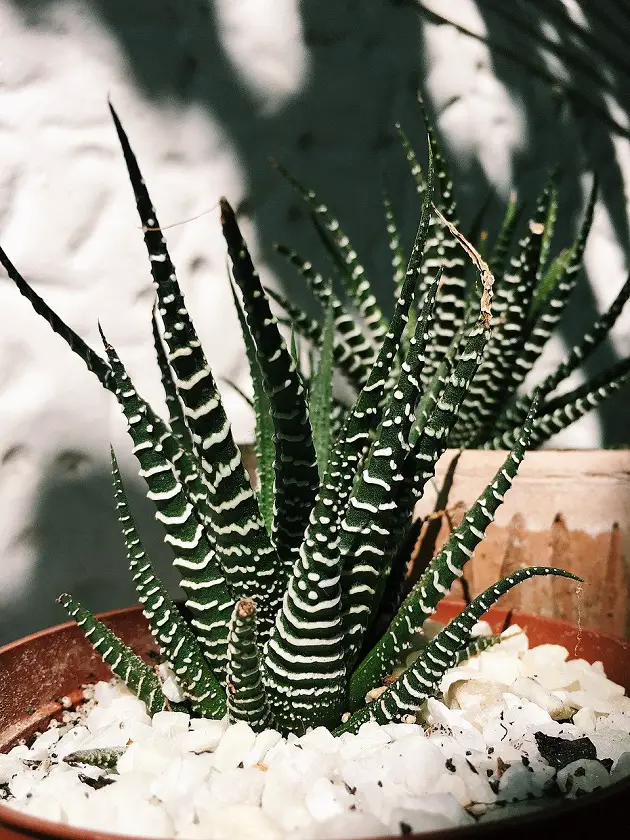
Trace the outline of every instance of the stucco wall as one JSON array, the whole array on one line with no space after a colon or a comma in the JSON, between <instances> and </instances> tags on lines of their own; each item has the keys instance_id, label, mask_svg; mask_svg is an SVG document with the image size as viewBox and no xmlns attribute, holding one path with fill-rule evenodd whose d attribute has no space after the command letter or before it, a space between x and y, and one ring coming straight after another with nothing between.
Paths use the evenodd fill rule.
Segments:
<instances>
[{"instance_id":1,"label":"stucco wall","mask_svg":"<svg viewBox=\"0 0 630 840\"><path fill-rule=\"evenodd\" d=\"M264 275L300 297L296 279L271 254L274 239L317 254L317 247L298 199L266 163L271 154L319 190L337 212L384 296L389 293L388 258L380 205L381 177L385 180L409 238L416 220L415 196L391 128L400 119L421 148L423 135L414 92L422 88L453 158L464 220L470 219L493 185L492 224L513 184L524 197L537 192L550 165L560 160L564 171L559 241L566 246L578 220L589 171L596 167L604 185L585 262L592 287L584 283L563 333L552 349L556 357L613 297L624 278L628 237L625 186L630 170L630 145L582 108L575 108L542 81L456 28L427 21L406 2L350 0L199 0L135 0L0 0L0 242L25 276L82 337L98 350L98 319L146 396L158 402L160 391L150 338L151 287L138 221L105 101L111 96L130 135L165 227L187 299L216 374L248 387L237 324L232 311L216 202L225 193L237 208ZM67 588L96 610L133 601L113 511L108 470L108 443L115 443L147 541L166 569L165 555L129 451L117 404L1 275L0 292L0 641L62 619L54 597ZM563 447L627 443L627 389L604 413L586 418L555 442ZM533 55L532 48L469 0L434 3L432 7L478 33ZM251 418L241 399L225 386L226 403L240 441L251 437ZM600 358L603 364L630 350L629 319L624 318Z\"/></svg>"}]
</instances>

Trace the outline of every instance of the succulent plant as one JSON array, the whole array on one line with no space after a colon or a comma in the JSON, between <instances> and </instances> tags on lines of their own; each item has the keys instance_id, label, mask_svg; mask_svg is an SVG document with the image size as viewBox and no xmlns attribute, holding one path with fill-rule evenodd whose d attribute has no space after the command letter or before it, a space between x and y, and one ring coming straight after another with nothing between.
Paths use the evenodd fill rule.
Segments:
<instances>
[{"instance_id":1,"label":"succulent plant","mask_svg":"<svg viewBox=\"0 0 630 840\"><path fill-rule=\"evenodd\" d=\"M541 417L537 399L531 399L502 468L413 587L406 592L407 544L413 509L449 440L473 426L471 416L487 417L478 395L488 393L488 406L504 384L494 378L498 356L484 369L493 341L490 318L496 256L488 266L455 228L448 184L437 166L441 197L435 191L434 160L440 161L431 142L418 229L406 270L399 273L394 314L386 324L339 230L334 234L342 268L365 323L359 330L327 283L312 280L326 307L308 389L282 334L229 204L221 200L221 221L231 263L234 297L244 334L254 387L258 452L258 489L252 489L211 371L184 302L159 224L127 136L112 109L143 229L158 300L153 312L154 341L170 414L165 422L137 392L119 356L102 333L107 361L95 352L42 301L0 248L0 261L23 295L116 397L126 418L140 470L180 572L186 611L173 602L157 577L133 521L113 451L112 466L115 498L133 580L151 630L178 687L178 698L167 699L161 676L68 594L59 599L112 670L153 712L182 707L194 715L248 722L256 731L272 726L287 734L321 724L337 731L354 731L366 720L399 721L417 713L449 667L487 644L470 636L474 623L499 597L521 581L539 575L575 576L558 568L536 567L520 570L482 593L433 639L413 665L366 705L365 694L384 683L412 646L416 634L461 572L510 486ZM342 412L333 412L334 366L362 371L355 403ZM481 295L474 284L466 307L449 292L464 285L452 266L463 267L459 246L470 253L480 276ZM542 252L545 237L525 243L527 277L533 273L531 251ZM506 278L495 293L501 301L515 283ZM549 199L544 198L538 218L550 218ZM475 385L483 371L489 378L483 387ZM373 643L374 628L387 627ZM97 760L111 763L111 750Z\"/></svg>"},{"instance_id":2,"label":"succulent plant","mask_svg":"<svg viewBox=\"0 0 630 840\"><path fill-rule=\"evenodd\" d=\"M597 183L594 179L583 220L574 242L550 259L558 205L557 174L552 172L518 243L513 245L524 209L512 195L487 266L494 278L493 329L482 355L476 376L464 397L448 437L449 447L494 449L511 448L532 404L533 393L523 392L521 386L551 338L578 280L597 195ZM455 365L458 352L478 314L478 302L465 275L471 266L463 260L465 250L480 271L479 253L487 243L485 231L475 248L472 244L481 230L482 207L468 238L461 236L452 180L436 134L425 115L439 189L436 212L432 213L420 272L424 282L441 267L442 280L421 378L425 411L434 403ZM347 302L335 294L325 272L316 271L312 262L282 244L275 249L293 264L321 303L332 305L335 327L333 354L336 371L356 393L365 385L387 325L356 252L341 228L338 220L313 192L279 167L307 204L312 221L346 295ZM566 380L605 339L630 296L630 277L609 307L555 369L535 388L539 398L528 446L536 449L620 389L630 379L630 357L624 358L588 382L567 391ZM281 294L269 292L281 308L280 320L288 321L304 340L319 345L323 334L322 325ZM389 197L383 196L395 290L398 295L405 276L407 258ZM426 195L427 182L410 142L397 126L419 197ZM341 402L335 410L342 416L348 408ZM403 346L413 329L412 317Z\"/></svg>"}]
</instances>

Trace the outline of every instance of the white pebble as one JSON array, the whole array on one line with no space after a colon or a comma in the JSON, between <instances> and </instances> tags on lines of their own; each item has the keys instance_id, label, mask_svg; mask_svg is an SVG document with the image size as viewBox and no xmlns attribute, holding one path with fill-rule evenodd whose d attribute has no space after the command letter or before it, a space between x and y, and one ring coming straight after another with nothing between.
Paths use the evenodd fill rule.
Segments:
<instances>
[{"instance_id":1,"label":"white pebble","mask_svg":"<svg viewBox=\"0 0 630 840\"><path fill-rule=\"evenodd\" d=\"M199 719L197 720L192 720L190 724L191 728L189 732L185 733L180 736L180 742L183 751L199 753L215 750L227 729L227 722L220 720Z\"/></svg>"},{"instance_id":2,"label":"white pebble","mask_svg":"<svg viewBox=\"0 0 630 840\"><path fill-rule=\"evenodd\" d=\"M434 794L423 798L423 802L421 807L395 809L392 813L390 820L390 832L398 834L410 830L417 833L474 825L474 820L461 805L459 805L453 797L447 794Z\"/></svg>"},{"instance_id":3,"label":"white pebble","mask_svg":"<svg viewBox=\"0 0 630 840\"><path fill-rule=\"evenodd\" d=\"M593 709L587 706L584 706L575 713L573 717L573 723L581 729L587 732L595 730L597 718Z\"/></svg>"},{"instance_id":4,"label":"white pebble","mask_svg":"<svg viewBox=\"0 0 630 840\"><path fill-rule=\"evenodd\" d=\"M19 758L6 754L0 754L0 784L5 784L9 782L13 776L22 771L25 768L22 762Z\"/></svg>"},{"instance_id":5,"label":"white pebble","mask_svg":"<svg viewBox=\"0 0 630 840\"><path fill-rule=\"evenodd\" d=\"M117 809L115 832L134 835L142 834L157 838L167 838L172 836L174 828L171 818L161 804L149 802L135 801L131 807L121 807Z\"/></svg>"},{"instance_id":6,"label":"white pebble","mask_svg":"<svg viewBox=\"0 0 630 840\"><path fill-rule=\"evenodd\" d=\"M156 733L171 737L179 735L188 731L190 716L181 712L163 711L155 714L152 719L152 728Z\"/></svg>"},{"instance_id":7,"label":"white pebble","mask_svg":"<svg viewBox=\"0 0 630 840\"><path fill-rule=\"evenodd\" d=\"M630 776L630 751L628 752L624 752L616 761L610 773L611 783L617 782Z\"/></svg>"},{"instance_id":8,"label":"white pebble","mask_svg":"<svg viewBox=\"0 0 630 840\"><path fill-rule=\"evenodd\" d=\"M277 825L264 813L259 808L246 804L227 807L218 812L212 808L198 810L199 822L198 833L186 833L186 837L196 837L200 840L206 840L210 837L214 840L261 840L277 840L282 835Z\"/></svg>"},{"instance_id":9,"label":"white pebble","mask_svg":"<svg viewBox=\"0 0 630 840\"><path fill-rule=\"evenodd\" d=\"M570 798L576 798L582 794L591 792L610 784L610 775L604 766L598 761L590 759L579 759L569 764L558 772L556 778L558 785L564 794Z\"/></svg>"},{"instance_id":10,"label":"white pebble","mask_svg":"<svg viewBox=\"0 0 630 840\"><path fill-rule=\"evenodd\" d=\"M329 730L324 727L317 727L306 734L299 739L299 744L305 749L311 749L321 753L331 754L338 753L340 746L340 741Z\"/></svg>"},{"instance_id":11,"label":"white pebble","mask_svg":"<svg viewBox=\"0 0 630 840\"><path fill-rule=\"evenodd\" d=\"M332 783L328 778L320 777L313 781L305 795L304 804L312 818L316 820L327 820L342 814L346 808L347 800L350 795L344 788L343 791Z\"/></svg>"},{"instance_id":12,"label":"white pebble","mask_svg":"<svg viewBox=\"0 0 630 840\"><path fill-rule=\"evenodd\" d=\"M63 820L64 812L60 802L54 797L46 795L35 795L26 802L25 808L32 816L59 822Z\"/></svg>"},{"instance_id":13,"label":"white pebble","mask_svg":"<svg viewBox=\"0 0 630 840\"><path fill-rule=\"evenodd\" d=\"M606 676L601 664L569 659L567 649L551 644L529 650L526 633L514 625L505 632L501 642L445 674L442 694L430 699L422 710L422 721L430 726L429 732L413 721L382 726L369 721L355 734L347 733L337 738L321 726L300 737L269 730L255 734L247 724L191 718L185 713L167 711L148 717L144 705L117 682L101 683L85 690L89 703L34 740L31 747L21 745L0 756L0 783L9 787L9 806L86 829L185 840L341 840L452 828L473 823L473 814L483 820L493 820L555 805L545 794L559 785L570 798L630 776L630 699ZM558 773L539 755L535 734L539 732L569 740L589 736L600 760L576 761ZM74 750L97 746L126 748L118 763L117 772L69 765L62 759ZM106 785L94 791L82 777L105 780ZM435 624L424 628L429 636L441 629ZM611 774L600 761L613 761ZM484 635L489 629L480 625L475 631ZM572 722L554 720L573 715Z\"/></svg>"},{"instance_id":14,"label":"white pebble","mask_svg":"<svg viewBox=\"0 0 630 840\"><path fill-rule=\"evenodd\" d=\"M281 741L282 737L278 731L269 729L257 734L253 746L243 760L244 767L253 766L264 762L268 753L277 743Z\"/></svg>"},{"instance_id":15,"label":"white pebble","mask_svg":"<svg viewBox=\"0 0 630 840\"><path fill-rule=\"evenodd\" d=\"M259 805L265 783L265 772L253 767L230 770L220 773L212 773L206 786L203 790L198 786L199 793L194 794L196 804L211 801L216 809L241 803Z\"/></svg>"},{"instance_id":16,"label":"white pebble","mask_svg":"<svg viewBox=\"0 0 630 840\"><path fill-rule=\"evenodd\" d=\"M181 754L181 748L176 742L158 735L144 741L138 741L130 744L124 754L118 759L117 770L119 774L144 774L153 775L165 772L171 762L178 760Z\"/></svg>"},{"instance_id":17,"label":"white pebble","mask_svg":"<svg viewBox=\"0 0 630 840\"><path fill-rule=\"evenodd\" d=\"M249 725L244 722L240 721L230 726L226 730L217 747L214 758L214 769L220 772L235 769L243 761L255 743L255 734Z\"/></svg>"},{"instance_id":18,"label":"white pebble","mask_svg":"<svg viewBox=\"0 0 630 840\"><path fill-rule=\"evenodd\" d=\"M167 700L173 703L181 703L187 698L177 681L174 673L166 663L161 663L158 667L158 673L160 677L162 691Z\"/></svg>"},{"instance_id":19,"label":"white pebble","mask_svg":"<svg viewBox=\"0 0 630 840\"><path fill-rule=\"evenodd\" d=\"M518 677L510 687L510 692L537 705L548 713L550 717L556 720L565 720L571 717L572 713L572 709L569 705L565 703L556 695L530 677Z\"/></svg>"}]
</instances>

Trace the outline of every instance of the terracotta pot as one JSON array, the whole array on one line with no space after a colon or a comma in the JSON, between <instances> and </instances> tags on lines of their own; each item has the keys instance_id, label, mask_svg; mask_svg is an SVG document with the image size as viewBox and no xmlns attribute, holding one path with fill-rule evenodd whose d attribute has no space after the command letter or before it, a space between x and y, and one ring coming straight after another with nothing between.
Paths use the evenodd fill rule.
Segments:
<instances>
[{"instance_id":1,"label":"terracotta pot","mask_svg":"<svg viewBox=\"0 0 630 840\"><path fill-rule=\"evenodd\" d=\"M52 717L62 715L64 696L75 702L81 699L81 685L112 676L108 668L93 651L74 623L68 623L32 635L0 649L0 751L5 751L21 739L45 728ZM626 816L630 785L629 780L584 798L567 804L557 802L547 811L511 821L502 821L455 831L437 832L421 835L428 840L463 840L470 836L479 840L509 836L510 840L531 839L531 831L542 831L545 838L563 830L573 837L586 836L586 831L601 827L601 814L605 812L611 826ZM577 628L564 622L514 613L513 620L526 628L532 645L550 642L566 645L571 654L592 661L601 660L609 677L630 690L630 642L603 634ZM29 816L0 805L0 840L23 840L27 838L66 838L70 840L112 840L116 835L73 827ZM149 660L155 655L156 649L139 606L106 613L102 618L129 645ZM450 601L441 604L436 617L446 623L459 612L463 604ZM505 610L493 609L488 616L496 631L502 626L506 616Z\"/></svg>"},{"instance_id":2,"label":"terracotta pot","mask_svg":"<svg viewBox=\"0 0 630 840\"><path fill-rule=\"evenodd\" d=\"M622 636L630 635L630 450L559 451L543 450L528 453L484 540L466 566L464 582L473 597L498 579L519 568L532 565L553 565L569 570L585 579L584 587L576 594L575 584L559 578L540 578L510 592L501 602L501 606L537 615L558 618L583 626ZM457 462L451 477L447 474L458 452L449 449L438 462L435 481L427 486L423 500L417 505L417 514L424 516L436 510L446 509L447 513L424 525L418 567L439 548L500 467L508 453L465 450ZM462 598L462 585L453 586L452 597Z\"/></svg>"}]
</instances>

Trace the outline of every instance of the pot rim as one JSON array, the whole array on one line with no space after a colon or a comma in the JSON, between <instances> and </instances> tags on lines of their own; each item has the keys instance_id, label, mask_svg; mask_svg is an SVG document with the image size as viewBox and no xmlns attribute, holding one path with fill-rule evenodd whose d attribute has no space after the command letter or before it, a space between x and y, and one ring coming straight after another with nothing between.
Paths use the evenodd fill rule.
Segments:
<instances>
[{"instance_id":1,"label":"pot rim","mask_svg":"<svg viewBox=\"0 0 630 840\"><path fill-rule=\"evenodd\" d=\"M476 836L499 840L518 825L519 829L543 827L549 822L570 817L578 819L581 812L590 813L592 809L605 808L609 800L617 801L630 798L630 778L623 779L608 787L574 800L557 800L553 809L545 808L529 814L522 814L486 823L408 835L409 840L464 840ZM25 836L51 840L128 840L132 837L141 837L145 840L158 840L144 835L121 834L77 826L30 815L5 805L0 800L0 840L4 828L22 830ZM69 621L33 633L0 647L0 656L30 642L51 636L61 630L76 627L75 621ZM528 619L542 622L559 634L577 629L575 625L559 619L530 615L513 611L511 620L526 629ZM617 636L586 628L581 632L623 647L630 645L630 641ZM96 614L98 618L105 621L118 615L142 611L140 604L116 609ZM488 614L500 622L510 611L492 607ZM441 603L454 611L461 609L463 602L449 599ZM399 840L399 835L390 835L376 840Z\"/></svg>"},{"instance_id":2,"label":"pot rim","mask_svg":"<svg viewBox=\"0 0 630 840\"><path fill-rule=\"evenodd\" d=\"M60 631L74 628L77 626L75 621L70 620L53 626L41 629L4 645L0 647L0 656L30 642L52 635ZM130 606L116 608L108 611L96 613L95 615L98 619L107 621L107 619L126 613L135 611L139 611L143 608L138 603Z\"/></svg>"}]
</instances>

